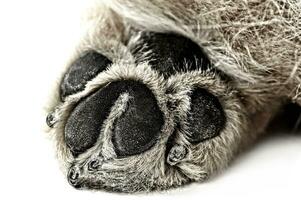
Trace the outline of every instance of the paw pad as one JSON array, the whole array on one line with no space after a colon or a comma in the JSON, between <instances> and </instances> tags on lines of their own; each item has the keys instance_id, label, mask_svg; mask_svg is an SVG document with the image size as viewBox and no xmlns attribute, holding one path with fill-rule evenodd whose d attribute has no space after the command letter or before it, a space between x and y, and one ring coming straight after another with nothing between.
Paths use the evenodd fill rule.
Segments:
<instances>
[{"instance_id":1,"label":"paw pad","mask_svg":"<svg viewBox=\"0 0 301 200\"><path fill-rule=\"evenodd\" d=\"M205 90L201 88L196 88L192 93L190 97L191 99L191 104L187 119L189 136L188 137L190 142L194 144L198 143L205 140L212 138L218 135L225 124L226 118L222 107L219 101L216 97Z\"/></svg>"},{"instance_id":2,"label":"paw pad","mask_svg":"<svg viewBox=\"0 0 301 200\"><path fill-rule=\"evenodd\" d=\"M87 82L93 78L98 74L106 69L111 63L111 61L107 58L101 54L100 54L95 51L89 51L73 62L65 74L62 81L60 89L60 95L63 100L66 96L76 93L84 89Z\"/></svg>"},{"instance_id":3,"label":"paw pad","mask_svg":"<svg viewBox=\"0 0 301 200\"><path fill-rule=\"evenodd\" d=\"M93 146L96 142L101 132L104 123L110 112L112 107L120 95L127 92L131 98L124 113L114 122L114 128L113 143L116 149L116 154L120 156L127 156L140 153L151 147L155 142L159 135L160 130L164 122L163 120L163 116L158 106L155 98L151 91L144 85L135 81L128 80L126 81L120 81L112 82L105 87L100 89L90 96L80 102L74 109L68 119L65 128L65 139L66 143L74 155L82 153Z\"/></svg>"}]
</instances>

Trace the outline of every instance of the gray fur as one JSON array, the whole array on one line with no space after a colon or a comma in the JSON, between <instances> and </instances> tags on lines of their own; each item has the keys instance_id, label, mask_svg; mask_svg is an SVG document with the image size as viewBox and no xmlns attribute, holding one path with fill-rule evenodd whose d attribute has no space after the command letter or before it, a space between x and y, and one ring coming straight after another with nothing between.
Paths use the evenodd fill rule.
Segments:
<instances>
[{"instance_id":1,"label":"gray fur","mask_svg":"<svg viewBox=\"0 0 301 200\"><path fill-rule=\"evenodd\" d=\"M283 104L289 102L301 103L301 3L297 0L259 0L249 1L233 0L229 1L199 0L178 1L170 0L104 0L98 1L89 20L91 26L87 29L87 33L71 58L65 69L86 50L93 49L105 55L114 63L111 67L97 75L94 79L88 82L84 90L69 96L62 103L58 98L50 104L49 112L54 110L55 121L54 128L49 130L55 141L59 160L66 175L71 165L81 171L81 177L84 187L124 192L132 192L161 190L182 185L194 181L203 181L224 169L239 152L253 143L255 139L263 133L268 123ZM102 128L103 133L92 148L75 158L71 154L64 141L63 132L66 121L73 108L79 100L112 81L123 79L139 80L149 87L156 97L165 120L159 141L150 150L138 155L125 158L117 158L110 139L114 119L123 111L127 97L126 93L116 102ZM222 71L233 79L229 82L225 82L211 72L196 71L174 74L166 80L149 66L147 62L136 65L128 49L139 40L139 29L162 32L171 31L188 37L200 45L209 56L215 67ZM225 112L227 123L219 136L194 145L190 144L185 136L186 126L185 120L190 107L189 95L195 86L206 89L218 98ZM167 140L172 134L176 130L174 144L185 148L188 152L174 162L166 161L165 153ZM89 160L99 159L98 167L93 170L89 169ZM176 119L181 119L182 129L175 129ZM170 113L166 103L177 104ZM59 82L55 94L59 90ZM175 156L169 154L168 159ZM166 90L173 93L165 94Z\"/></svg>"}]
</instances>

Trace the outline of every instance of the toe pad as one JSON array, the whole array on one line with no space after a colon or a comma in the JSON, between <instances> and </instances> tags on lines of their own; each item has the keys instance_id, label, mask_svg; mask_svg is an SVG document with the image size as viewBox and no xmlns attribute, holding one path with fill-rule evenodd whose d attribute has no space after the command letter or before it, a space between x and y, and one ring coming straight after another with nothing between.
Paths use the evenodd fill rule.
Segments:
<instances>
[{"instance_id":1,"label":"toe pad","mask_svg":"<svg viewBox=\"0 0 301 200\"><path fill-rule=\"evenodd\" d=\"M61 99L63 99L67 96L75 93L80 91L84 89L87 82L92 79L99 73L107 68L107 66L111 64L111 61L101 54L98 53L94 51L90 51L85 54L72 63L70 67L67 71L63 78L63 80L60 87L60 93Z\"/></svg>"},{"instance_id":2,"label":"toe pad","mask_svg":"<svg viewBox=\"0 0 301 200\"><path fill-rule=\"evenodd\" d=\"M198 88L193 91L191 98L191 105L187 121L189 125L188 132L190 133L189 137L190 143L197 143L214 137L218 135L224 126L226 120L224 112L222 107L220 103L216 97L205 90L206 89Z\"/></svg>"}]
</instances>

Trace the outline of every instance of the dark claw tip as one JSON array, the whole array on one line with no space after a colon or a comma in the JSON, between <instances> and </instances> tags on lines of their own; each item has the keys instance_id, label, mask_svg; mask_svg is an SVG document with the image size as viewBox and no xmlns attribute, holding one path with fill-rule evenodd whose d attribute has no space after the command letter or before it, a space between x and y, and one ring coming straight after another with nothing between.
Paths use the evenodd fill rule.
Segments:
<instances>
[{"instance_id":1,"label":"dark claw tip","mask_svg":"<svg viewBox=\"0 0 301 200\"><path fill-rule=\"evenodd\" d=\"M80 179L80 174L79 170L74 167L70 168L70 169L67 176L69 184L73 186L73 187L78 189L79 188L81 187L79 179Z\"/></svg>"},{"instance_id":2,"label":"dark claw tip","mask_svg":"<svg viewBox=\"0 0 301 200\"><path fill-rule=\"evenodd\" d=\"M53 128L54 124L55 126L56 120L53 113L49 113L46 118L46 124L51 128Z\"/></svg>"},{"instance_id":3,"label":"dark claw tip","mask_svg":"<svg viewBox=\"0 0 301 200\"><path fill-rule=\"evenodd\" d=\"M188 153L186 148L184 146L180 145L177 145L173 146L169 153L167 158L167 162L171 165L174 165L181 161L186 157L187 153Z\"/></svg>"},{"instance_id":4,"label":"dark claw tip","mask_svg":"<svg viewBox=\"0 0 301 200\"><path fill-rule=\"evenodd\" d=\"M98 159L95 159L91 160L88 164L88 170L93 171L97 170L100 166L100 160Z\"/></svg>"}]
</instances>

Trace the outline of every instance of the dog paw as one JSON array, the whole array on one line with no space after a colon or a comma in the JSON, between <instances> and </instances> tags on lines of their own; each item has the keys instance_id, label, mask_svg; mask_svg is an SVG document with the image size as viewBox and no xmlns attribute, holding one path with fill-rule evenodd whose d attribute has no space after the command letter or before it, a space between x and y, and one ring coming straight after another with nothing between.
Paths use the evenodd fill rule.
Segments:
<instances>
[{"instance_id":1,"label":"dog paw","mask_svg":"<svg viewBox=\"0 0 301 200\"><path fill-rule=\"evenodd\" d=\"M64 74L59 88L61 103L53 113L49 114L46 121L49 126L56 130L58 135L62 135L59 144L71 155L67 160L73 160L67 175L70 183L75 187L79 188L79 173L80 175L80 187L97 188L107 188L121 191L123 186L131 190L138 186L135 180L129 179L129 174L136 174L140 181L151 175L152 169L163 163L173 168L190 159L193 153L191 149L203 142L218 136L226 125L226 117L223 106L211 85L216 84L220 72L212 66L208 57L201 47L192 40L178 34L168 33L139 32L139 39L133 43L129 43L129 51L134 59L133 65L121 65L113 62L105 56L93 50L85 52L71 64ZM92 157L101 160L93 169L89 161ZM172 171L169 175L175 175L179 172ZM183 171L189 171L189 167L183 167ZM140 185L139 187L151 187ZM224 89L216 88L223 91Z\"/></svg>"}]
</instances>

